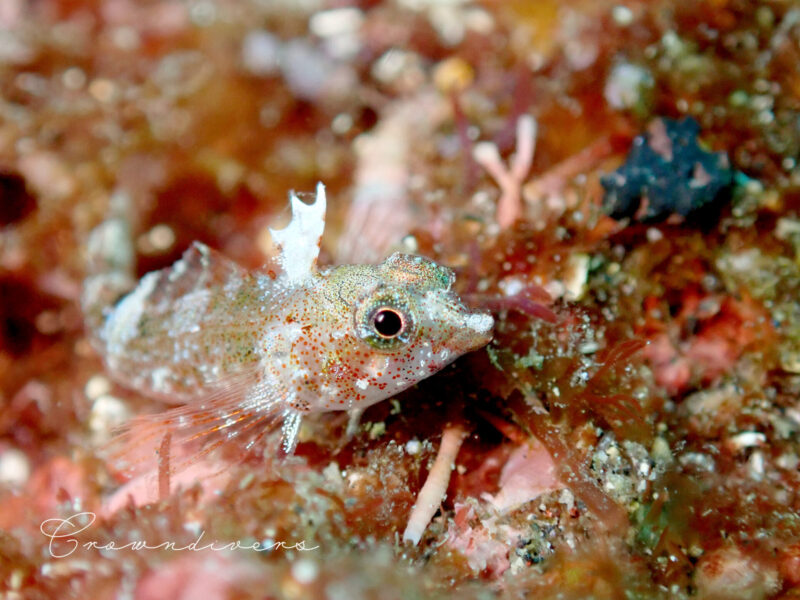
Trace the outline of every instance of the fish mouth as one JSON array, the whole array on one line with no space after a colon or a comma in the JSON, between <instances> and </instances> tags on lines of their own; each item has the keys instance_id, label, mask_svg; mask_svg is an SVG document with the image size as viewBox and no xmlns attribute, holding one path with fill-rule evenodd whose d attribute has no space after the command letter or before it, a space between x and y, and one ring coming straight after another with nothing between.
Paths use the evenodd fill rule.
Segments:
<instances>
[{"instance_id":1,"label":"fish mouth","mask_svg":"<svg viewBox=\"0 0 800 600\"><path fill-rule=\"evenodd\" d=\"M493 336L494 320L492 316L488 312L482 311L467 311L463 318L464 329L457 335L457 343L467 352L476 350L484 346L490 342Z\"/></svg>"}]
</instances>

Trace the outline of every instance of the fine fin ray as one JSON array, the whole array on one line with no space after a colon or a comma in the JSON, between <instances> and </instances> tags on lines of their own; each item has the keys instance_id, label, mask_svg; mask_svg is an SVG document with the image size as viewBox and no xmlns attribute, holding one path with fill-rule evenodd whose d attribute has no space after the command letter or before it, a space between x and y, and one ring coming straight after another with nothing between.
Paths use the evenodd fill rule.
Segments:
<instances>
[{"instance_id":1,"label":"fine fin ray","mask_svg":"<svg viewBox=\"0 0 800 600\"><path fill-rule=\"evenodd\" d=\"M287 409L284 413L282 425L282 450L285 455L291 455L296 448L300 426L302 421L302 413L292 409Z\"/></svg>"},{"instance_id":2,"label":"fine fin ray","mask_svg":"<svg viewBox=\"0 0 800 600\"><path fill-rule=\"evenodd\" d=\"M136 417L122 427L103 451L113 470L128 477L155 473L160 465L167 464L170 476L177 474L219 449L231 443L247 453L263 436L282 425L284 433L293 431L296 423L299 427L300 415L292 409L287 409L285 400L269 393L267 386L253 381L251 377L239 376L209 395L201 402L195 402L160 413ZM159 457L165 439L169 440L168 448L170 455L166 461ZM295 440L284 441L284 448L294 449Z\"/></svg>"}]
</instances>

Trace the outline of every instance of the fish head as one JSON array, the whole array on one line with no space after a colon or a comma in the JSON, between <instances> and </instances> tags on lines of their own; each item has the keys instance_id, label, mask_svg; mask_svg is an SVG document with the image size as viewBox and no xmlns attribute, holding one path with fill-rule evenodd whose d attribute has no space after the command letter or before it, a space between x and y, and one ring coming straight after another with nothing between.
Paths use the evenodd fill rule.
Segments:
<instances>
[{"instance_id":1,"label":"fish head","mask_svg":"<svg viewBox=\"0 0 800 600\"><path fill-rule=\"evenodd\" d=\"M483 346L491 340L494 321L488 313L467 308L452 288L456 276L451 270L423 257L396 253L381 264L373 267L374 278L371 285L364 285L352 306L353 333L361 350L361 356L367 356L365 377L361 381L375 382L373 394L385 397L412 385L436 372L460 356Z\"/></svg>"},{"instance_id":2,"label":"fish head","mask_svg":"<svg viewBox=\"0 0 800 600\"><path fill-rule=\"evenodd\" d=\"M379 266L385 285L362 300L360 313L370 315L360 321L364 335L369 330L373 343L375 334L381 335L381 316L388 316L393 324L399 319L391 313L382 315L379 307L392 311L394 293L398 296L398 315L403 322L407 322L408 332L396 336L407 339L406 345L415 341L416 358L437 364L441 363L420 350L424 347L430 347L431 352L447 356L443 366L465 353L475 350L485 345L491 340L494 321L489 312L468 308L452 289L456 276L452 270L422 256L395 253Z\"/></svg>"}]
</instances>

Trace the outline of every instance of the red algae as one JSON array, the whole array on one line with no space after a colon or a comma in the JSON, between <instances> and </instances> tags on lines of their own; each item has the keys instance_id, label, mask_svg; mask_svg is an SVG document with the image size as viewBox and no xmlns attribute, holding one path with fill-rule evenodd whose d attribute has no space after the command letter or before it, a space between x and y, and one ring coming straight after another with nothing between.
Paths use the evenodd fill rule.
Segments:
<instances>
[{"instance_id":1,"label":"red algae","mask_svg":"<svg viewBox=\"0 0 800 600\"><path fill-rule=\"evenodd\" d=\"M794 598L800 583L800 405L800 131L799 12L791 2L756 3L743 0L506 3L217 1L11 0L0 9L0 590L8 599L81 597L340 598ZM287 190L310 191L319 180L327 185L330 207L320 263L380 261L392 250L423 254L456 271L455 289L469 305L493 311L494 341L398 396L368 408L351 438L341 417L324 414L303 424L295 457L279 458L275 436L246 454L234 449L204 457L191 476L149 481L120 483L101 456L114 428L132 416L162 411L162 404L111 383L89 343L79 308L88 237L121 193L129 200L138 275L170 265L196 240L253 269L267 261L269 227L281 227ZM604 178L618 171L648 125L695 120L699 148L729 161L733 188L712 219L644 223L603 210ZM444 431L465 432L444 499L414 548L400 539L431 469ZM693 169L687 182L704 183L708 173Z\"/></svg>"}]
</instances>

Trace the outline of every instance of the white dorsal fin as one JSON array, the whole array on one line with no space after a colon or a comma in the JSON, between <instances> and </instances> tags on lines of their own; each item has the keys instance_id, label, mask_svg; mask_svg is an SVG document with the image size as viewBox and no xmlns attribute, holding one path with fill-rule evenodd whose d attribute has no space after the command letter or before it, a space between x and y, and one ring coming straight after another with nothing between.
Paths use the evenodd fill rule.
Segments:
<instances>
[{"instance_id":1,"label":"white dorsal fin","mask_svg":"<svg viewBox=\"0 0 800 600\"><path fill-rule=\"evenodd\" d=\"M311 204L304 204L293 191L290 195L290 201L292 216L290 223L283 229L277 230L270 228L272 238L279 251L278 261L283 269L284 275L290 282L295 283L303 280L316 270L316 265L319 254L321 238L324 230L326 207L325 186L321 182L317 184L315 203Z\"/></svg>"}]
</instances>

